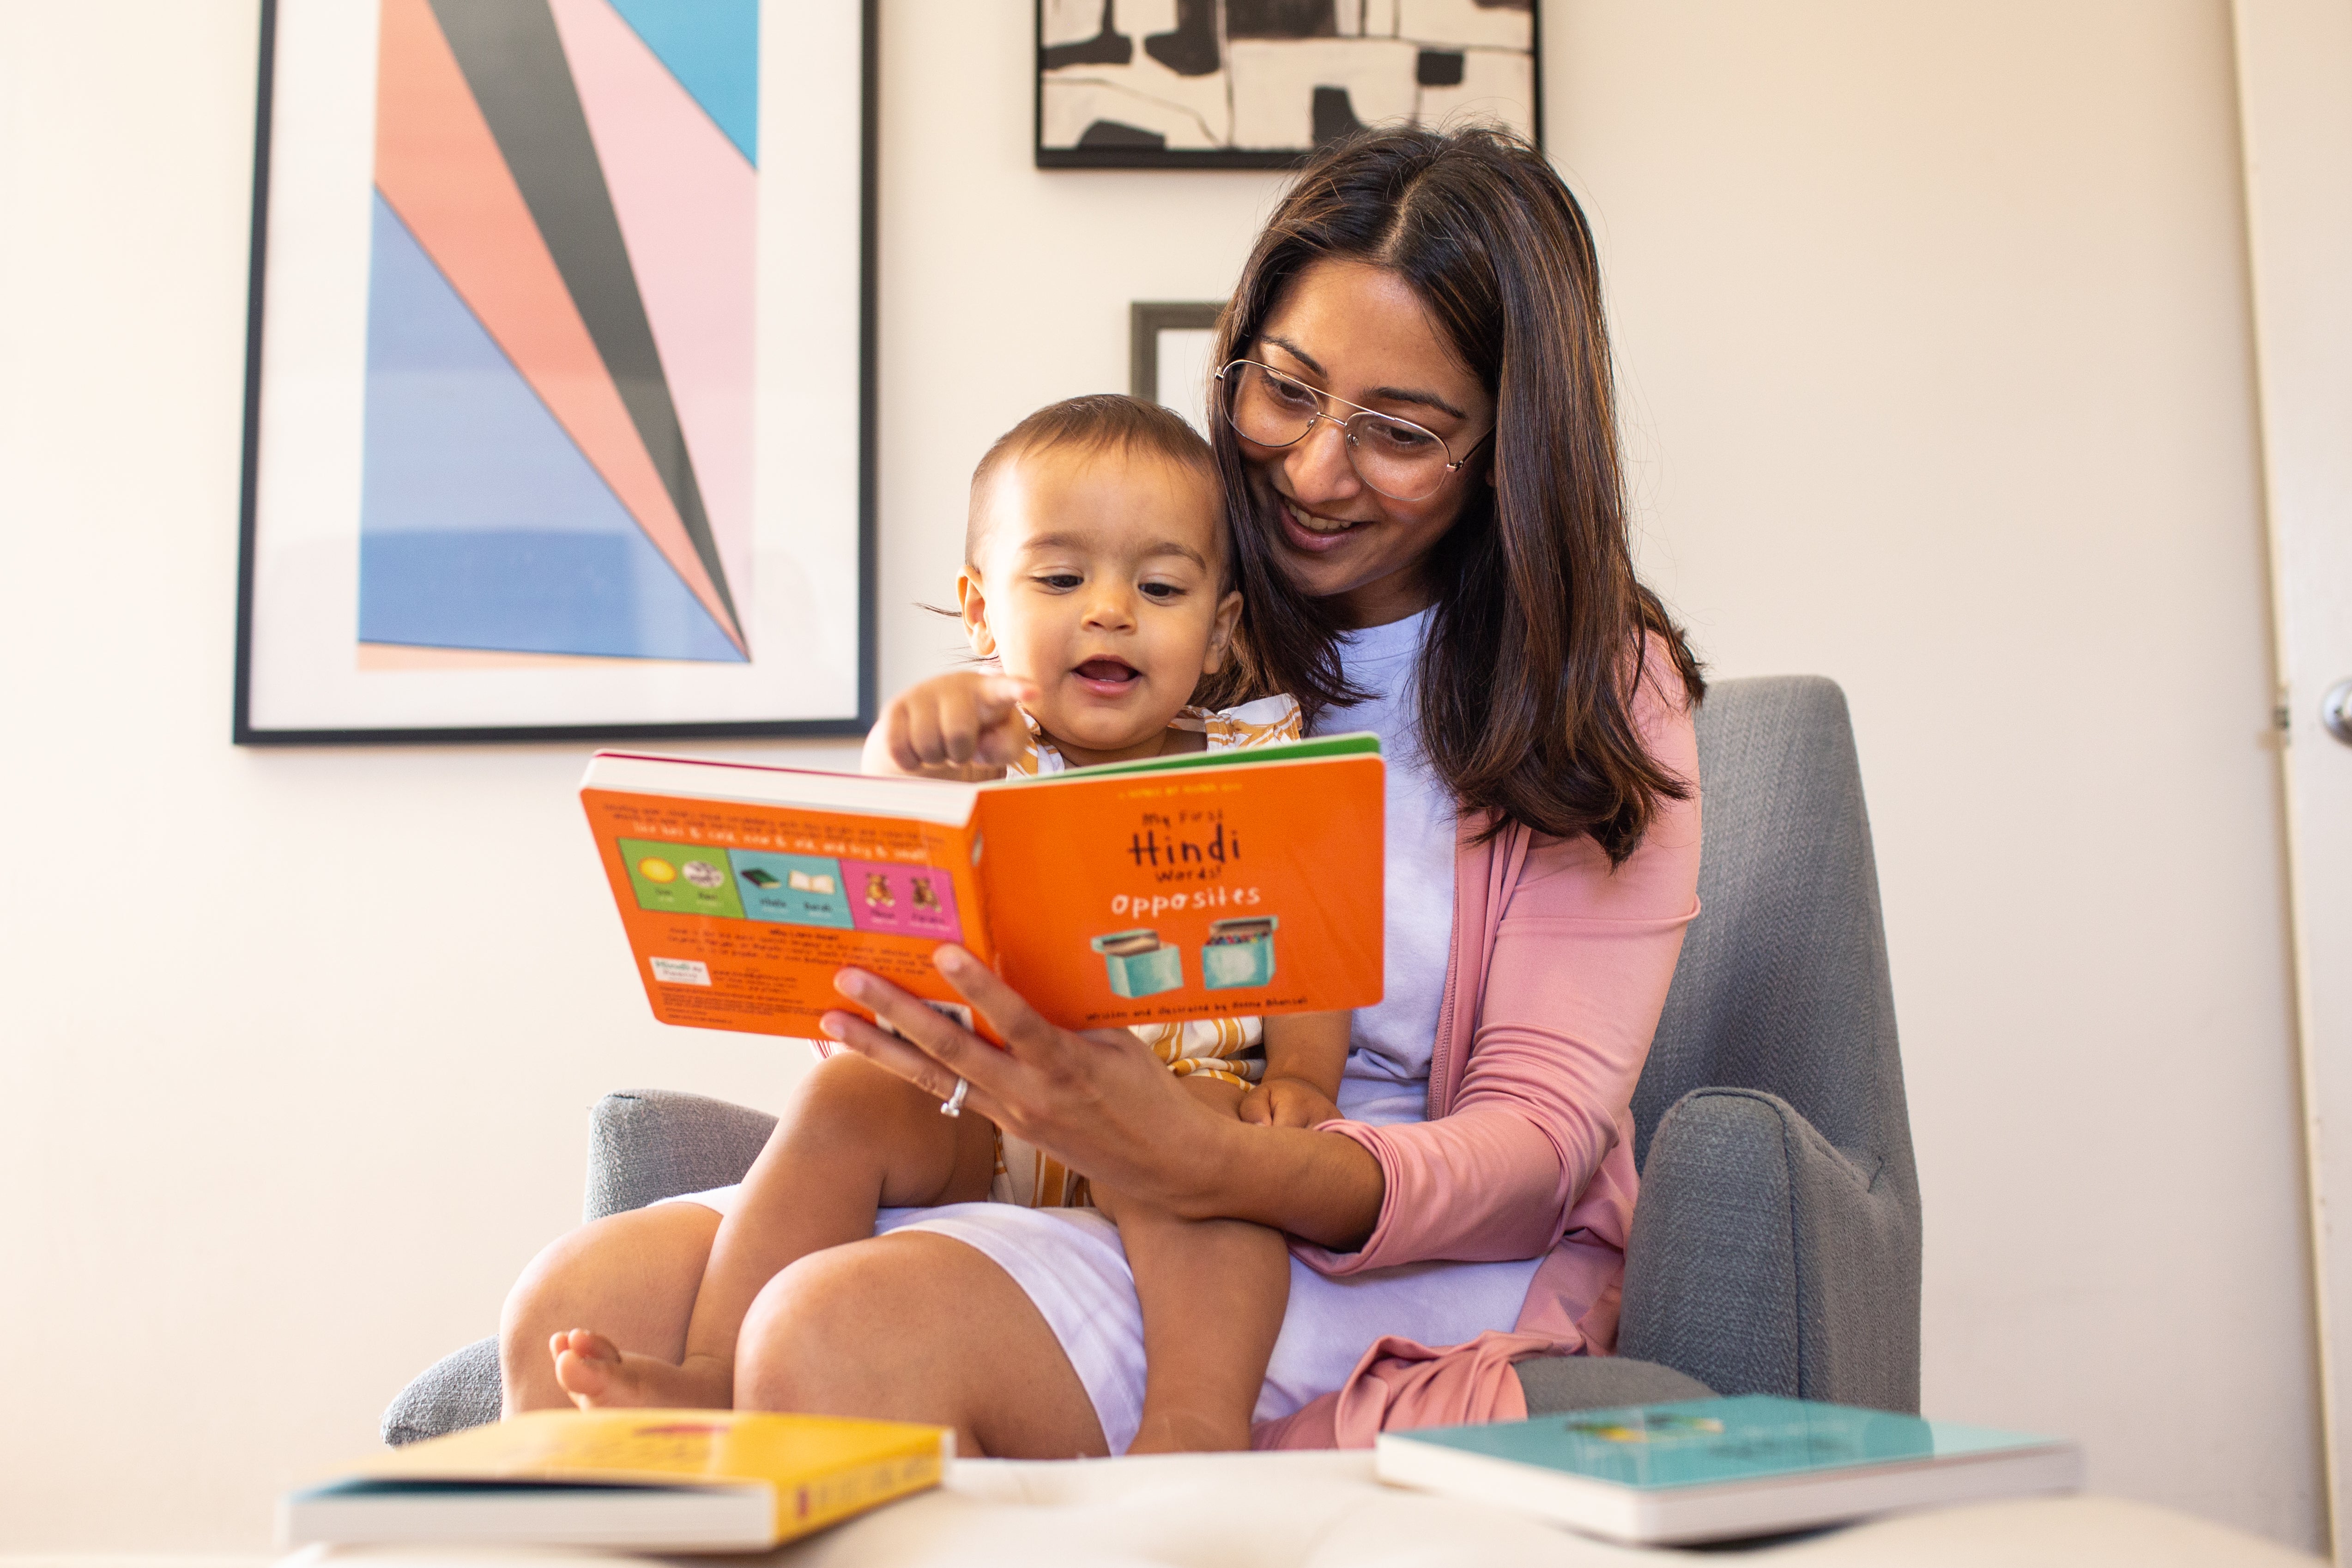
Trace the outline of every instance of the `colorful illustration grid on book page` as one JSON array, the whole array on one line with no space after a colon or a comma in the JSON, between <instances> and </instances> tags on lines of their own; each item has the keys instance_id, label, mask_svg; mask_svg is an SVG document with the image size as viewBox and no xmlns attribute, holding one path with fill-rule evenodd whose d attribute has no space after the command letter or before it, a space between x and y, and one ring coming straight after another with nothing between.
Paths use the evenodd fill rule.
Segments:
<instances>
[{"instance_id":1,"label":"colorful illustration grid on book page","mask_svg":"<svg viewBox=\"0 0 2352 1568\"><path fill-rule=\"evenodd\" d=\"M789 808L590 791L583 795L656 1016L666 1023L814 1037L818 1016L842 1004L831 982L845 963L866 968L936 1002L956 1000L929 961L940 942L973 942L961 913L974 899L968 831L899 820Z\"/></svg>"}]
</instances>

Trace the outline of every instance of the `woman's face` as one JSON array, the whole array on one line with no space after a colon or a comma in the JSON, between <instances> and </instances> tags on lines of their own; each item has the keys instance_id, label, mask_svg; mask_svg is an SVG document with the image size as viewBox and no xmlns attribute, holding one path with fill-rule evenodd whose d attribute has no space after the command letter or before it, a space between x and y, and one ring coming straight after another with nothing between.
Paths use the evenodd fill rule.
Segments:
<instances>
[{"instance_id":1,"label":"woman's face","mask_svg":"<svg viewBox=\"0 0 2352 1568\"><path fill-rule=\"evenodd\" d=\"M1454 354L1411 285L1394 272L1360 262L1327 258L1303 271L1276 301L1248 355L1336 398L1419 423L1443 437L1457 458L1494 427L1494 400ZM1431 549L1454 522L1487 469L1486 451L1448 476L1432 495L1412 501L1395 500L1365 486L1349 463L1342 428L1324 421L1291 447L1273 449L1243 440L1241 449L1276 516L1277 555L1293 581L1311 597L1337 599L1343 621L1360 626L1387 624L1425 608L1435 598L1423 570Z\"/></svg>"}]
</instances>

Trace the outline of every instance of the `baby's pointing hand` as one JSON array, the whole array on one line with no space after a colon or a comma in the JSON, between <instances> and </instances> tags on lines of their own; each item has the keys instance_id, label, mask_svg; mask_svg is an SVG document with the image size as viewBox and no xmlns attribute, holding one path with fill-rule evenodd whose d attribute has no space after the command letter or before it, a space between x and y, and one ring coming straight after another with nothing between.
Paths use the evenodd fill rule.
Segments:
<instances>
[{"instance_id":1,"label":"baby's pointing hand","mask_svg":"<svg viewBox=\"0 0 2352 1568\"><path fill-rule=\"evenodd\" d=\"M875 771L961 778L999 776L1029 743L1029 732L1020 709L1024 700L1035 700L1035 687L1012 677L964 670L921 682L893 699L875 729L880 753L872 739L867 746L867 765Z\"/></svg>"}]
</instances>

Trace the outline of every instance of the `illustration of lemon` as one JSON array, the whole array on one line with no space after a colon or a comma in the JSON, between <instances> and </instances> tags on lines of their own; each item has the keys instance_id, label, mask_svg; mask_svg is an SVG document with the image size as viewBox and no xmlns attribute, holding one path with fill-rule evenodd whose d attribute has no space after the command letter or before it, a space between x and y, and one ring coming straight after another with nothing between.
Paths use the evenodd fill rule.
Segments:
<instances>
[{"instance_id":1,"label":"illustration of lemon","mask_svg":"<svg viewBox=\"0 0 2352 1568\"><path fill-rule=\"evenodd\" d=\"M677 875L677 868L668 862L656 857L647 857L640 861L637 866L638 873L647 881L658 884L666 884L674 880Z\"/></svg>"}]
</instances>

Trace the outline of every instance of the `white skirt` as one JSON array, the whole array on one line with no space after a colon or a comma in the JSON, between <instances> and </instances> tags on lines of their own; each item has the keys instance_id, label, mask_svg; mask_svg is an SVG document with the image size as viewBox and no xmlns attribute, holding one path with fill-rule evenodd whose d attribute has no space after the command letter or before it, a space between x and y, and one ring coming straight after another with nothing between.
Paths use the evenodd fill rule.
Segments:
<instances>
[{"instance_id":1,"label":"white skirt","mask_svg":"<svg viewBox=\"0 0 2352 1568\"><path fill-rule=\"evenodd\" d=\"M930 1208L883 1209L875 1234L905 1228L935 1232L971 1246L1006 1271L1037 1306L1083 1382L1112 1455L1125 1453L1139 1427L1144 1385L1145 1358L1139 1304L1115 1225L1093 1209L1031 1209L998 1203L970 1203ZM1398 1335L1433 1346L1459 1343L1488 1330L1509 1330L1516 1322L1539 1258L1495 1263L1427 1263L1335 1279L1318 1274L1294 1258L1287 1310L1254 1414L1257 1421L1285 1416L1340 1386L1371 1344L1383 1335ZM738 1185L664 1200L694 1203L727 1215L740 1196Z\"/></svg>"}]
</instances>

